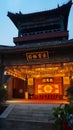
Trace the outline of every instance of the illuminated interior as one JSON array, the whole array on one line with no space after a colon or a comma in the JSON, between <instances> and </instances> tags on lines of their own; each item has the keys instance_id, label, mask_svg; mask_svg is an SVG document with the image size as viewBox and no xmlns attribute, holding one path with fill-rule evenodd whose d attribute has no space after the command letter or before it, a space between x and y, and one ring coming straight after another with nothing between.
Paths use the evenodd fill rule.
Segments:
<instances>
[{"instance_id":1,"label":"illuminated interior","mask_svg":"<svg viewBox=\"0 0 73 130\"><path fill-rule=\"evenodd\" d=\"M5 67L5 71L6 73L15 77L17 77L23 80L27 79L26 78L26 74L28 78L32 77L32 78L47 77L56 77L54 76L58 77L56 76L60 77L58 76L62 77L67 76L72 76L73 72L73 62L68 62L70 63L56 64L46 64L32 65L19 65L7 66Z\"/></svg>"},{"instance_id":2,"label":"illuminated interior","mask_svg":"<svg viewBox=\"0 0 73 130\"><path fill-rule=\"evenodd\" d=\"M68 62L70 63L60 63L62 64L58 63L51 64L45 63L47 64L30 65L18 65L6 66L5 69L5 73L12 76L17 78L20 79L25 82L27 79L27 84L28 88L27 90L29 94L38 95L66 95L66 92L65 92L67 88L68 88L70 84L70 80L73 76L73 62ZM19 86L19 90L18 91L21 95L21 91L22 93L26 90L21 90L24 88L21 88L18 84L17 87ZM35 79L35 83L34 81Z\"/></svg>"}]
</instances>

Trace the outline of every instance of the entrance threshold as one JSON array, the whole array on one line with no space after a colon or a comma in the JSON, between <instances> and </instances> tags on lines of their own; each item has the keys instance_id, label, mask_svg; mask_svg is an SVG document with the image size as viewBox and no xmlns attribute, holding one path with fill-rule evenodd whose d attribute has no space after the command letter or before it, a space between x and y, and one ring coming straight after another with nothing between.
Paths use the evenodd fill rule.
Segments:
<instances>
[{"instance_id":1,"label":"entrance threshold","mask_svg":"<svg viewBox=\"0 0 73 130\"><path fill-rule=\"evenodd\" d=\"M32 100L18 99L10 99L12 100L7 100L6 103L9 104L68 104L68 101L66 100Z\"/></svg>"}]
</instances>

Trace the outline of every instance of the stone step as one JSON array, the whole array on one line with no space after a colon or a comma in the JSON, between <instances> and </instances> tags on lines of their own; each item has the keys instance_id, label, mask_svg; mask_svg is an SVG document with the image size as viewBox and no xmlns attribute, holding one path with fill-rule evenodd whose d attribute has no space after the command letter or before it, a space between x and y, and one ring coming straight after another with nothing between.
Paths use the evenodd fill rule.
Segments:
<instances>
[{"instance_id":1,"label":"stone step","mask_svg":"<svg viewBox=\"0 0 73 130\"><path fill-rule=\"evenodd\" d=\"M52 107L48 107L45 105L46 106L41 105L43 106L39 105L35 106L36 105L31 105L31 107L30 107L27 105L22 105L24 106L20 105L18 106L16 105L15 105L11 112L8 114L7 119L10 120L14 120L25 121L40 122L48 122L48 119L49 115L53 117L52 114Z\"/></svg>"},{"instance_id":2,"label":"stone step","mask_svg":"<svg viewBox=\"0 0 73 130\"><path fill-rule=\"evenodd\" d=\"M28 112L30 113L26 113L20 114L22 113L17 114L13 113L9 114L7 118L13 120L14 119L15 120L19 120L17 119L22 120L37 120L35 121L41 120L39 121L47 120L48 121L49 114L47 112L46 114L42 113L34 113Z\"/></svg>"},{"instance_id":3,"label":"stone step","mask_svg":"<svg viewBox=\"0 0 73 130\"><path fill-rule=\"evenodd\" d=\"M38 121L42 122L46 122L44 121L48 122L48 116L37 116L39 115L35 116L29 115L24 116L23 114L23 116L21 115L22 116L16 115L17 116L12 115L7 118L10 120L17 120L21 121L19 120L24 121L33 121L40 122Z\"/></svg>"},{"instance_id":4,"label":"stone step","mask_svg":"<svg viewBox=\"0 0 73 130\"><path fill-rule=\"evenodd\" d=\"M11 114L16 114L14 115L18 114L21 115L25 115L29 114L30 116L30 114L35 115L36 114L37 115L41 115L42 114L46 115L51 113L51 111L45 111L47 110L41 111L43 110L39 111L41 110L37 111L32 110L34 111L23 111L19 112L18 110L16 111L12 111Z\"/></svg>"}]
</instances>

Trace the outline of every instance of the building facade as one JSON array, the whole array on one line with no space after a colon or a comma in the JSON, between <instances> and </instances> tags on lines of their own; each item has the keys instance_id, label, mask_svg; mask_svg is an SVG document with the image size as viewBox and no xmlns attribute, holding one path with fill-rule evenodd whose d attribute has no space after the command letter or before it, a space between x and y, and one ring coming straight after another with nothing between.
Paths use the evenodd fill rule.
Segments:
<instances>
[{"instance_id":1,"label":"building facade","mask_svg":"<svg viewBox=\"0 0 73 130\"><path fill-rule=\"evenodd\" d=\"M8 12L8 16L14 24L18 30L18 37L13 38L13 40L15 44L16 45L12 47L10 46L0 46L0 87L7 86L9 97L9 99L14 98L35 99L43 99L47 100L52 99L52 100L57 99L66 99L66 91L70 84L73 78L73 39L69 40L69 31L67 30L68 24L68 19L70 11L72 5L72 1L70 0L69 2L61 6L59 6L55 9L39 12L28 14L23 14L20 12L15 14L10 12Z\"/></svg>"}]
</instances>

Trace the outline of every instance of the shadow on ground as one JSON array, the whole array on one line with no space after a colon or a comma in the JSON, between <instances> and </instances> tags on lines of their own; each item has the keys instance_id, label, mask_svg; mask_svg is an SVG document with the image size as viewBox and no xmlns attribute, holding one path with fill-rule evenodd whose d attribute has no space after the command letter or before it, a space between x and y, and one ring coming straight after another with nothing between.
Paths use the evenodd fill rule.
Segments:
<instances>
[{"instance_id":1,"label":"shadow on ground","mask_svg":"<svg viewBox=\"0 0 73 130\"><path fill-rule=\"evenodd\" d=\"M29 122L15 121L11 121L4 119L0 119L0 130L54 130L54 128L53 124L49 123L51 124L47 123L33 122Z\"/></svg>"}]
</instances>

